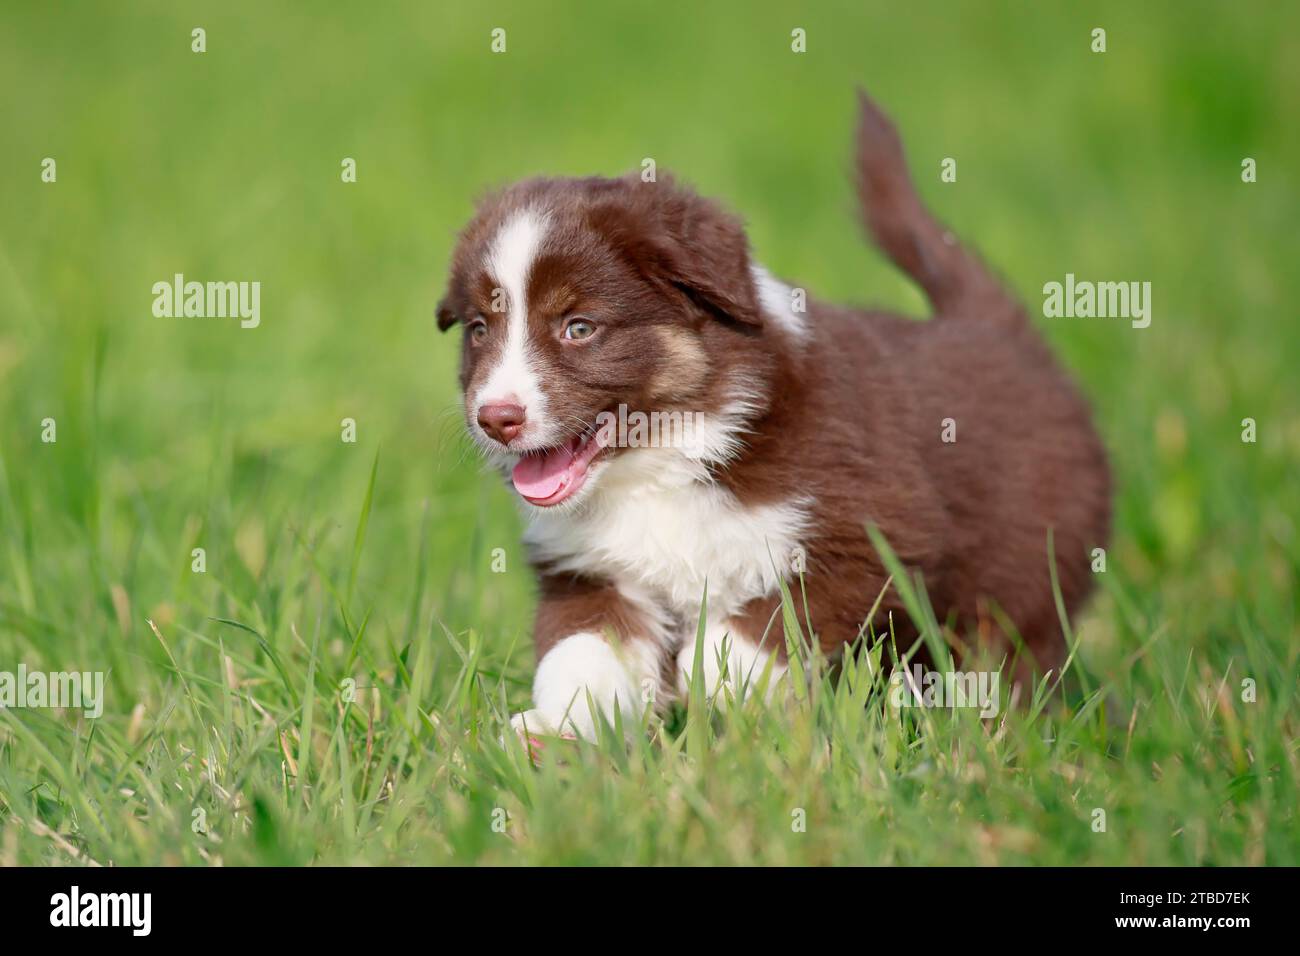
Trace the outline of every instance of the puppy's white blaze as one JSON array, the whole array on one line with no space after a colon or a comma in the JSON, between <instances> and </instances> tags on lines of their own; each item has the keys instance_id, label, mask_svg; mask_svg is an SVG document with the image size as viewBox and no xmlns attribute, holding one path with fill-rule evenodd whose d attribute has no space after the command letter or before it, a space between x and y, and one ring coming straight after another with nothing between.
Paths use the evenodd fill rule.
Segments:
<instances>
[{"instance_id":1,"label":"puppy's white blaze","mask_svg":"<svg viewBox=\"0 0 1300 956\"><path fill-rule=\"evenodd\" d=\"M506 296L507 316L507 340L499 362L489 373L475 398L475 408L487 402L498 402L514 399L525 409L527 423L524 430L530 439L545 430L545 401L529 345L527 331L527 296L529 275L549 225L544 213L530 209L515 215L502 226L493 240L484 267Z\"/></svg>"},{"instance_id":2,"label":"puppy's white blaze","mask_svg":"<svg viewBox=\"0 0 1300 956\"><path fill-rule=\"evenodd\" d=\"M652 640L627 641L616 648L600 634L581 632L561 640L548 651L539 664L534 683L533 698L538 715L548 730L576 733L587 739L594 739L597 720L591 711L587 699L589 694L599 713L612 724L616 707L624 714L626 729L632 729L650 703L646 689L656 689L658 684L660 646Z\"/></svg>"},{"instance_id":3,"label":"puppy's white blaze","mask_svg":"<svg viewBox=\"0 0 1300 956\"><path fill-rule=\"evenodd\" d=\"M707 622L703 641L702 669L705 694L713 696L724 682L732 697L738 701L745 695L756 692L766 672L769 676L764 697L770 698L780 678L785 674L787 667L777 659L773 644L775 638L770 632L765 646L761 648L721 622ZM677 660L678 686L682 693L688 692L694 663L695 640L693 635L678 653ZM719 703L726 702L725 694L717 697Z\"/></svg>"},{"instance_id":4,"label":"puppy's white blaze","mask_svg":"<svg viewBox=\"0 0 1300 956\"><path fill-rule=\"evenodd\" d=\"M797 341L806 338L809 330L806 320L806 312L796 312L794 305L794 289L788 285L775 278L761 266L752 264L751 273L764 314L774 322L776 326Z\"/></svg>"}]
</instances>

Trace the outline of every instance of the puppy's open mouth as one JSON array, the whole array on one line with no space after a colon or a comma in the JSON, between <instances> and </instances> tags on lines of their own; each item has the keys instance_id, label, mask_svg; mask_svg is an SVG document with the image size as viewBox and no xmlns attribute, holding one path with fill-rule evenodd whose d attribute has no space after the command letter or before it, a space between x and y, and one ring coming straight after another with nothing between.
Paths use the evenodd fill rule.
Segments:
<instances>
[{"instance_id":1,"label":"puppy's open mouth","mask_svg":"<svg viewBox=\"0 0 1300 956\"><path fill-rule=\"evenodd\" d=\"M569 439L560 445L528 452L516 464L512 473L512 481L518 493L533 505L546 507L558 504L575 494L585 483L590 465L605 448L600 430L590 429L580 435Z\"/></svg>"}]
</instances>

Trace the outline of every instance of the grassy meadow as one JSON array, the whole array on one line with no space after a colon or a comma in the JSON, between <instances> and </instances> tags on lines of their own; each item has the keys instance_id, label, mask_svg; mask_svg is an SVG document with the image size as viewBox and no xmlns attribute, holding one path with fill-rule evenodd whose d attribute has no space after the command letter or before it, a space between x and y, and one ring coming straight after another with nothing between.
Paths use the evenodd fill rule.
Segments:
<instances>
[{"instance_id":1,"label":"grassy meadow","mask_svg":"<svg viewBox=\"0 0 1300 956\"><path fill-rule=\"evenodd\" d=\"M0 17L0 671L103 671L103 715L47 708L0 708L0 864L1300 864L1300 386L1300 232L1300 12L1277 2L658 3L42 3L14 0ZM452 241L483 191L530 174L621 174L649 157L743 214L759 261L823 297L925 314L921 295L860 240L848 171L854 85L863 84L896 119L924 198L1007 278L1090 397L1118 479L1115 530L1095 599L1077 620L1072 674L1057 693L985 722L969 711L897 711L865 659L833 680L812 660L806 685L721 713L702 698L623 742L551 745L536 766L500 737L529 698L533 596L513 494L481 467L461 434L455 376L458 342L433 324ZM1150 281L1153 321L1042 318L1042 285L1065 278ZM261 282L260 322L154 316L152 286L185 278ZM1091 52L1093 28L1107 29L1107 52ZM806 29L807 52L791 52L793 28ZM946 157L957 159L957 181L939 180Z\"/></svg>"}]
</instances>

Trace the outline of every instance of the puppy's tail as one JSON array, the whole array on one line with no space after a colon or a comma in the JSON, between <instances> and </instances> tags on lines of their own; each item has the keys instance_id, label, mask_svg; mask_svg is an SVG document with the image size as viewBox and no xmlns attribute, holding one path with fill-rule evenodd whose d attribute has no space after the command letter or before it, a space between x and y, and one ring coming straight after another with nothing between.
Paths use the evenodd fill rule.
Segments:
<instances>
[{"instance_id":1,"label":"puppy's tail","mask_svg":"<svg viewBox=\"0 0 1300 956\"><path fill-rule=\"evenodd\" d=\"M973 316L985 321L1019 322L1025 316L1019 304L1008 294L984 265L958 242L954 234L938 223L924 206L908 174L902 145L893 124L868 96L859 89L859 117L856 148L856 166L858 191L865 221L874 240L892 261L919 283L939 316Z\"/></svg>"}]
</instances>

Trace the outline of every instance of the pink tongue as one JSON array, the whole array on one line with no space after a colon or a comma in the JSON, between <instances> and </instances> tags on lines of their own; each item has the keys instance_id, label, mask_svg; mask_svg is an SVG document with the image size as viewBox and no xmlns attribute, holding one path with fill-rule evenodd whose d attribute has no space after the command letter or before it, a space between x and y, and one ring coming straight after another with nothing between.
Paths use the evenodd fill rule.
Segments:
<instances>
[{"instance_id":1,"label":"pink tongue","mask_svg":"<svg viewBox=\"0 0 1300 956\"><path fill-rule=\"evenodd\" d=\"M520 494L531 499L546 499L557 493L563 485L567 469L574 459L572 449L566 446L540 456L530 455L523 458L515 465L512 475L513 484Z\"/></svg>"}]
</instances>

